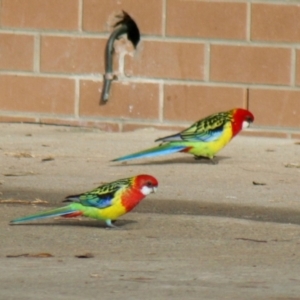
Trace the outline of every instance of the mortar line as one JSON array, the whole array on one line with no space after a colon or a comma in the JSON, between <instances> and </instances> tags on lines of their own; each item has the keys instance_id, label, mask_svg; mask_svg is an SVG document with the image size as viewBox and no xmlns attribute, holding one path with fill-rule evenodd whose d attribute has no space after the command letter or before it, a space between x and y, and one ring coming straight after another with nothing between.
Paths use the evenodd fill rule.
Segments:
<instances>
[{"instance_id":1,"label":"mortar line","mask_svg":"<svg viewBox=\"0 0 300 300\"><path fill-rule=\"evenodd\" d=\"M82 28L83 24L83 0L78 0L78 31L81 32L84 30Z\"/></svg>"},{"instance_id":2,"label":"mortar line","mask_svg":"<svg viewBox=\"0 0 300 300\"><path fill-rule=\"evenodd\" d=\"M33 69L34 73L40 73L40 67L41 51L40 52L41 46L41 38L40 34L35 34L34 37L34 46Z\"/></svg>"},{"instance_id":3,"label":"mortar line","mask_svg":"<svg viewBox=\"0 0 300 300\"><path fill-rule=\"evenodd\" d=\"M162 3L162 37L165 37L166 35L166 26L167 18L166 14L167 10L167 0L163 0Z\"/></svg>"},{"instance_id":4,"label":"mortar line","mask_svg":"<svg viewBox=\"0 0 300 300\"><path fill-rule=\"evenodd\" d=\"M253 83L245 82L247 83L232 82L206 81L195 79L187 79L189 80L181 79L158 78L134 77L132 76L130 77L125 76L121 78L123 82L128 83L140 83L157 84L163 81L165 85L176 85L199 86L215 87L240 88L248 88L269 89L291 91L300 91L300 86L291 86L290 83L286 84L281 84L257 83ZM33 77L54 78L59 78L64 79L73 80L77 78L81 80L90 80L94 82L102 82L102 74L80 74L47 73L43 73L35 74L34 72L5 70L0 70L0 75L15 76Z\"/></svg>"},{"instance_id":5,"label":"mortar line","mask_svg":"<svg viewBox=\"0 0 300 300\"><path fill-rule=\"evenodd\" d=\"M210 76L210 71L211 65L210 67L211 61L211 57L210 53L211 49L210 50L210 45L208 42L204 47L204 79L205 82L209 82Z\"/></svg>"},{"instance_id":6,"label":"mortar line","mask_svg":"<svg viewBox=\"0 0 300 300\"><path fill-rule=\"evenodd\" d=\"M80 98L80 80L79 78L75 78L75 85L74 102L74 114L75 118L79 118L79 114Z\"/></svg>"},{"instance_id":7,"label":"mortar line","mask_svg":"<svg viewBox=\"0 0 300 300\"><path fill-rule=\"evenodd\" d=\"M251 40L251 33L252 17L252 4L248 2L246 4L247 9L246 14L246 41L250 42Z\"/></svg>"},{"instance_id":8,"label":"mortar line","mask_svg":"<svg viewBox=\"0 0 300 300\"><path fill-rule=\"evenodd\" d=\"M164 83L162 80L159 84L159 97L158 114L159 122L162 123L163 123L164 117Z\"/></svg>"},{"instance_id":9,"label":"mortar line","mask_svg":"<svg viewBox=\"0 0 300 300\"><path fill-rule=\"evenodd\" d=\"M296 54L296 50L297 49L293 48L291 50L291 71L290 69L291 75L290 73L291 79L290 78L291 82L291 86L295 87L296 85L296 74L297 76L296 68L297 58Z\"/></svg>"}]
</instances>

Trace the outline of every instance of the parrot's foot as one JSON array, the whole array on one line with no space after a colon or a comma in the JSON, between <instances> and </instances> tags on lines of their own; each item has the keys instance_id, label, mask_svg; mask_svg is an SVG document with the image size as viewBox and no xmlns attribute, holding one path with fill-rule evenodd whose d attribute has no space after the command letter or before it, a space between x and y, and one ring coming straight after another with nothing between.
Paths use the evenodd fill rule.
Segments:
<instances>
[{"instance_id":1,"label":"parrot's foot","mask_svg":"<svg viewBox=\"0 0 300 300\"><path fill-rule=\"evenodd\" d=\"M113 224L115 221L107 220L106 221L106 225L107 225L106 229L121 229L119 227Z\"/></svg>"},{"instance_id":2,"label":"parrot's foot","mask_svg":"<svg viewBox=\"0 0 300 300\"><path fill-rule=\"evenodd\" d=\"M213 158L211 158L204 156L196 156L195 154L194 159L197 160L202 160L200 159L210 160L211 163L215 165L218 164L218 161Z\"/></svg>"}]
</instances>

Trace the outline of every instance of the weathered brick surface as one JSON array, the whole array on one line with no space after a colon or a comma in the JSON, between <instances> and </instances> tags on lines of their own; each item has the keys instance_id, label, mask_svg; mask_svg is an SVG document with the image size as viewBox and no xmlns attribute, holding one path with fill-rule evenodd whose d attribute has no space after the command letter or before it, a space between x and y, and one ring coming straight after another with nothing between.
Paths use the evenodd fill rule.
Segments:
<instances>
[{"instance_id":1,"label":"weathered brick surface","mask_svg":"<svg viewBox=\"0 0 300 300\"><path fill-rule=\"evenodd\" d=\"M245 46L211 45L211 64L210 79L214 81L227 82L270 84L289 85L291 81L291 49L261 46L257 47Z\"/></svg>"},{"instance_id":2,"label":"weathered brick surface","mask_svg":"<svg viewBox=\"0 0 300 300\"><path fill-rule=\"evenodd\" d=\"M15 70L32 71L33 69L34 41L34 37L30 35L10 34L2 33L4 34L0 34L0 69L7 70Z\"/></svg>"},{"instance_id":3,"label":"weathered brick surface","mask_svg":"<svg viewBox=\"0 0 300 300\"><path fill-rule=\"evenodd\" d=\"M1 15L1 26L8 28L22 28L43 29L66 30L78 30L79 10L78 1L74 0L65 0L61 1L57 0L49 0L45 1L41 0L2 0Z\"/></svg>"},{"instance_id":4,"label":"weathered brick surface","mask_svg":"<svg viewBox=\"0 0 300 300\"><path fill-rule=\"evenodd\" d=\"M174 85L166 85L164 89L164 119L176 121L187 121L194 122L213 113L224 111L237 107L245 108L246 104L246 91L242 88L224 88L220 87L198 86Z\"/></svg>"},{"instance_id":5,"label":"weathered brick surface","mask_svg":"<svg viewBox=\"0 0 300 300\"><path fill-rule=\"evenodd\" d=\"M100 32L106 32L112 30L111 26L117 22L115 16L120 15L122 10L126 11L136 22L142 34L147 34L162 35L162 18L163 0L153 0L145 2L145 0L85 0L83 4L83 28L85 31Z\"/></svg>"},{"instance_id":6,"label":"weathered brick surface","mask_svg":"<svg viewBox=\"0 0 300 300\"><path fill-rule=\"evenodd\" d=\"M292 5L274 4L253 3L252 6L251 16L252 20L251 36L252 40L268 41L289 42L300 42L300 5Z\"/></svg>"},{"instance_id":7,"label":"weathered brick surface","mask_svg":"<svg viewBox=\"0 0 300 300\"><path fill-rule=\"evenodd\" d=\"M0 75L0 91L1 89L0 106L2 111L18 111L54 114L64 114L69 115L74 114L74 101L75 89L73 80L57 78L34 77L28 76L22 76Z\"/></svg>"},{"instance_id":8,"label":"weathered brick surface","mask_svg":"<svg viewBox=\"0 0 300 300\"><path fill-rule=\"evenodd\" d=\"M182 79L186 80L191 79L195 79L202 80L204 77L204 48L203 44L196 44L192 43L144 41L139 51L133 57L129 56L126 56L126 67L125 71L127 75L161 78Z\"/></svg>"},{"instance_id":9,"label":"weathered brick surface","mask_svg":"<svg viewBox=\"0 0 300 300\"><path fill-rule=\"evenodd\" d=\"M277 127L291 127L300 128L300 91L278 90L250 89L249 94L250 106L250 110L254 113L255 117L255 125L272 126Z\"/></svg>"},{"instance_id":10,"label":"weathered brick surface","mask_svg":"<svg viewBox=\"0 0 300 300\"><path fill-rule=\"evenodd\" d=\"M78 73L104 73L104 53L103 49L105 48L106 40L97 38L83 38L69 37L45 36L41 38L41 70L44 72Z\"/></svg>"},{"instance_id":11,"label":"weathered brick surface","mask_svg":"<svg viewBox=\"0 0 300 300\"><path fill-rule=\"evenodd\" d=\"M25 121L82 126L93 126L109 131L132 130L149 126L157 128L175 128L187 123L191 123L212 113L237 107L249 107L255 115L255 122L250 134L281 136L291 137L292 130L300 129L299 115L300 83L300 7L296 1L270 0L217 1L191 0L74 0L0 0L0 120ZM114 43L113 70L119 79L112 84L109 102L105 105L99 105L104 69L104 53L108 35L122 10L126 11L136 20L141 32L141 42L135 52L125 36Z\"/></svg>"},{"instance_id":12,"label":"weathered brick surface","mask_svg":"<svg viewBox=\"0 0 300 300\"><path fill-rule=\"evenodd\" d=\"M173 0L169 0L167 3L167 22L166 26L167 30L167 35L185 37L217 38L228 39L236 39L241 40L246 39L247 9L246 3L228 2L191 1Z\"/></svg>"},{"instance_id":13,"label":"weathered brick surface","mask_svg":"<svg viewBox=\"0 0 300 300\"><path fill-rule=\"evenodd\" d=\"M110 117L125 119L129 118L138 119L152 119L157 120L159 115L158 102L159 97L158 94L158 84L134 83L128 83L124 84L114 81L112 84L112 88L109 101L104 105L99 105L102 83L84 80L80 84L80 116L87 116Z\"/></svg>"}]
</instances>

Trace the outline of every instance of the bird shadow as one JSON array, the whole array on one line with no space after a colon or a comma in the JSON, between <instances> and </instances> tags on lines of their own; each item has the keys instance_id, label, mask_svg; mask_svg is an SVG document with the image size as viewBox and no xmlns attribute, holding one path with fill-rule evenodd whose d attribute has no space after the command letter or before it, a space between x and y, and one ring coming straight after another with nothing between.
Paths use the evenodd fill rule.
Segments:
<instances>
[{"instance_id":1,"label":"bird shadow","mask_svg":"<svg viewBox=\"0 0 300 300\"><path fill-rule=\"evenodd\" d=\"M227 156L219 156L214 158L214 161L207 159L203 158L199 159L195 159L192 157L180 157L172 158L165 160L141 162L133 162L129 161L119 162L118 164L112 165L118 167L135 166L133 165L140 166L158 165L179 164L190 164L211 165L216 165L220 162L224 160L231 159L231 157Z\"/></svg>"},{"instance_id":2,"label":"bird shadow","mask_svg":"<svg viewBox=\"0 0 300 300\"><path fill-rule=\"evenodd\" d=\"M100 228L105 229L124 229L124 227L130 224L138 223L136 222L138 221L130 220L116 220L118 221L112 223L115 227L108 227L105 223L105 222L89 220L68 220L60 219L53 222L31 222L16 224L9 224L12 226L70 226L75 227L73 226L84 227Z\"/></svg>"},{"instance_id":3,"label":"bird shadow","mask_svg":"<svg viewBox=\"0 0 300 300\"><path fill-rule=\"evenodd\" d=\"M245 204L223 203L214 203L203 201L166 200L160 201L153 199L140 204L136 211L142 213L152 213L174 215L183 215L200 216L228 218L261 222L268 222L284 224L289 224L300 225L300 211L294 208L284 207L268 207L255 205L253 206Z\"/></svg>"}]
</instances>

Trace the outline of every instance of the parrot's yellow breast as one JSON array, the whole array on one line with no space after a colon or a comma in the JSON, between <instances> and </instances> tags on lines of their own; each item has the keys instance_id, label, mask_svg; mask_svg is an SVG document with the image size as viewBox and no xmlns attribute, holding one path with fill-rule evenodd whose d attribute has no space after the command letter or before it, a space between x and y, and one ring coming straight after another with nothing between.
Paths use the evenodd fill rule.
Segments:
<instances>
[{"instance_id":1,"label":"parrot's yellow breast","mask_svg":"<svg viewBox=\"0 0 300 300\"><path fill-rule=\"evenodd\" d=\"M224 127L224 129L221 136L217 139L213 141L203 142L196 143L198 142L191 143L191 149L187 152L197 156L204 156L209 158L213 158L215 155L217 153L228 144L232 137L232 130L231 123L227 123Z\"/></svg>"},{"instance_id":2,"label":"parrot's yellow breast","mask_svg":"<svg viewBox=\"0 0 300 300\"><path fill-rule=\"evenodd\" d=\"M102 220L115 220L127 212L126 208L122 205L121 197L118 195L113 201L112 205L105 208L89 207L85 208L84 212L84 216L95 219Z\"/></svg>"}]
</instances>

